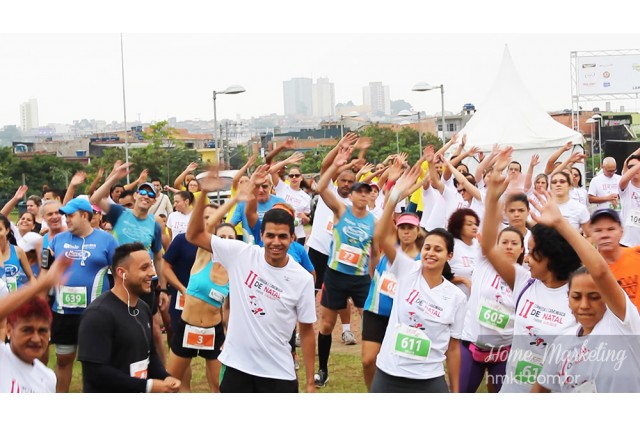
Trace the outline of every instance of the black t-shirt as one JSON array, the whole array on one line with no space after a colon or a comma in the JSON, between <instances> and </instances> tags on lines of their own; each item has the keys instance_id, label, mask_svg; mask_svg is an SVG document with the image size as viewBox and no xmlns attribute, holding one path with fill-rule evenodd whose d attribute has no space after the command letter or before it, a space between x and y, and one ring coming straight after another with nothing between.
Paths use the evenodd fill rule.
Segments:
<instances>
[{"instance_id":1,"label":"black t-shirt","mask_svg":"<svg viewBox=\"0 0 640 427\"><path fill-rule=\"evenodd\" d=\"M83 392L144 392L146 387L146 379L163 379L168 375L157 356L153 343L151 324L151 312L149 306L140 299L135 308L129 308L112 292L106 292L93 301L83 313L79 329L78 343L79 349L78 360L83 362ZM132 375L131 364L149 359L149 363L146 377L137 378Z\"/></svg>"}]
</instances>

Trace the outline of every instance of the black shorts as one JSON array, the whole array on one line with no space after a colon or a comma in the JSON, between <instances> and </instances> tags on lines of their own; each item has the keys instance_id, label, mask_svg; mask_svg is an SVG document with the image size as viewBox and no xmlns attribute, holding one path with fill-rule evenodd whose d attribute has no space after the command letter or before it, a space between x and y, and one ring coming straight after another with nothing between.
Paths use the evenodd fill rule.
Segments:
<instances>
[{"instance_id":1,"label":"black shorts","mask_svg":"<svg viewBox=\"0 0 640 427\"><path fill-rule=\"evenodd\" d=\"M182 346L186 323L183 319L179 318L176 323L177 329L173 331L170 347L171 351L178 356L184 358L193 358L200 356L207 360L217 360L224 342L225 338L224 330L222 322L215 326L215 333L214 350L201 350L190 348L185 348Z\"/></svg>"},{"instance_id":2,"label":"black shorts","mask_svg":"<svg viewBox=\"0 0 640 427\"><path fill-rule=\"evenodd\" d=\"M371 282L370 275L360 276L349 275L338 272L330 268L327 268L324 278L323 290L321 300L321 305L332 310L339 310L347 307L347 303L349 296L353 301L354 305L358 308L363 308L367 298Z\"/></svg>"},{"instance_id":3,"label":"black shorts","mask_svg":"<svg viewBox=\"0 0 640 427\"><path fill-rule=\"evenodd\" d=\"M51 331L51 342L55 344L64 345L77 345L78 341L78 333L81 315L69 314L61 314L53 312L53 315Z\"/></svg>"},{"instance_id":4,"label":"black shorts","mask_svg":"<svg viewBox=\"0 0 640 427\"><path fill-rule=\"evenodd\" d=\"M298 393L298 383L297 379L293 380L286 380L260 377L248 374L228 366L223 365L220 377L220 393Z\"/></svg>"},{"instance_id":5,"label":"black shorts","mask_svg":"<svg viewBox=\"0 0 640 427\"><path fill-rule=\"evenodd\" d=\"M308 254L311 262L314 267L316 273L315 284L315 288L318 292L322 287L329 257L310 247L309 246Z\"/></svg>"},{"instance_id":6,"label":"black shorts","mask_svg":"<svg viewBox=\"0 0 640 427\"><path fill-rule=\"evenodd\" d=\"M389 317L380 315L366 310L363 313L362 341L368 341L382 343L384 338L387 326L389 321Z\"/></svg>"}]
</instances>

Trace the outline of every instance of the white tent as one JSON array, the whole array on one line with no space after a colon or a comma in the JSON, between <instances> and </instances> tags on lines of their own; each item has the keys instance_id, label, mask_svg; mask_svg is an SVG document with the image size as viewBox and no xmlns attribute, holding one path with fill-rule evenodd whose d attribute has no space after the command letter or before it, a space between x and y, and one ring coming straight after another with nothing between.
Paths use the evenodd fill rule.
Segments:
<instances>
[{"instance_id":1,"label":"white tent","mask_svg":"<svg viewBox=\"0 0 640 427\"><path fill-rule=\"evenodd\" d=\"M581 134L555 120L546 112L538 106L521 80L514 66L507 46L505 46L501 68L494 84L479 109L459 133L459 137L467 134L467 147L478 146L482 152L490 152L494 144L502 146L510 146L514 148L513 160L519 161L525 173L532 155L539 154L540 162L533 174L543 173L546 162L552 153L569 141L578 146L573 149L583 151L584 138ZM469 168L475 170L477 162L467 161ZM560 159L566 159L566 153Z\"/></svg>"}]
</instances>

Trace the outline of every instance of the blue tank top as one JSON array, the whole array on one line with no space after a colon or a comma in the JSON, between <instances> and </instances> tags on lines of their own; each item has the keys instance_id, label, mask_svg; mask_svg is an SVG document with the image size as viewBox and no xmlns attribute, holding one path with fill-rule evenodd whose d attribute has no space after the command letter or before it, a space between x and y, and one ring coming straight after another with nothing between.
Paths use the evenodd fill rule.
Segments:
<instances>
[{"instance_id":1,"label":"blue tank top","mask_svg":"<svg viewBox=\"0 0 640 427\"><path fill-rule=\"evenodd\" d=\"M375 270L373 279L372 279L367 299L364 305L364 310L389 318L393 304L393 295L395 294L396 278L391 274L387 272L388 266L388 260L385 254L380 260ZM420 253L418 253L414 260L420 260Z\"/></svg>"},{"instance_id":2,"label":"blue tank top","mask_svg":"<svg viewBox=\"0 0 640 427\"><path fill-rule=\"evenodd\" d=\"M369 261L371 253L371 246L373 237L375 218L369 211L364 218L358 218L353 214L350 206L347 206L344 214L333 228L333 238L330 249L330 257L328 261L328 267L334 270L345 274L359 276L364 276L369 274Z\"/></svg>"},{"instance_id":3,"label":"blue tank top","mask_svg":"<svg viewBox=\"0 0 640 427\"><path fill-rule=\"evenodd\" d=\"M187 295L195 297L215 307L220 308L229 293L229 283L222 285L217 284L211 281L210 277L210 273L213 266L213 261L209 261L203 269L197 273L190 276L187 288Z\"/></svg>"},{"instance_id":4,"label":"blue tank top","mask_svg":"<svg viewBox=\"0 0 640 427\"><path fill-rule=\"evenodd\" d=\"M10 291L15 291L26 283L27 283L28 279L21 265L15 246L10 244L10 255L4 264L4 278Z\"/></svg>"}]
</instances>

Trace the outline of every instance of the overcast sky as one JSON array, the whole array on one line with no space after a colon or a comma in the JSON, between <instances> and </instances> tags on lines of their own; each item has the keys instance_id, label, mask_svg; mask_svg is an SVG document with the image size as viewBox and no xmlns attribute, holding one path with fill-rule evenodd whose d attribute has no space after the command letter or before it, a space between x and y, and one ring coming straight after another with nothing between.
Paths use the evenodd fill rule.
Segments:
<instances>
[{"instance_id":1,"label":"overcast sky","mask_svg":"<svg viewBox=\"0 0 640 427\"><path fill-rule=\"evenodd\" d=\"M480 108L498 72L505 44L509 47L517 71L539 105L547 111L571 108L570 52L607 49L640 49L640 34L606 34L601 31L625 31L625 13L614 27L591 24L592 12L577 25L570 17L576 16L572 7L547 13L544 0L517 22L507 19L474 17L500 9L472 3L456 12L449 11L447 23L440 19L445 10L411 8L407 2L402 11L378 11L379 16L364 16L373 10L343 9L327 1L303 11L294 1L280 13L260 3L248 6L256 16L231 19L235 11L228 9L219 14L196 5L181 7L187 3L154 2L152 8L165 11L156 19L145 8L120 10L119 2L107 3L90 15L59 14L56 19L36 18L20 9L29 25L10 23L0 35L0 125L19 124L19 105L31 98L38 99L40 124L69 123L75 119L123 120L123 108L120 35L123 31L127 119L149 122L175 116L179 120L213 118L212 92L238 83L246 88L245 94L218 96L218 118L246 118L272 113L283 114L282 82L293 77L328 77L335 85L336 102L362 103L362 87L375 80L389 86L392 100L403 99L429 114L440 114L440 92L411 92L411 87L420 80L434 85L445 84L445 110L458 111L468 101ZM639 110L638 100L622 102L627 110ZM39 8L45 17L50 4L42 3ZM431 31L427 34L400 34L409 31ZM584 103L585 109L605 105Z\"/></svg>"}]
</instances>

